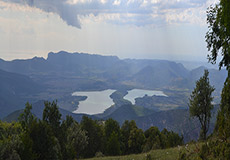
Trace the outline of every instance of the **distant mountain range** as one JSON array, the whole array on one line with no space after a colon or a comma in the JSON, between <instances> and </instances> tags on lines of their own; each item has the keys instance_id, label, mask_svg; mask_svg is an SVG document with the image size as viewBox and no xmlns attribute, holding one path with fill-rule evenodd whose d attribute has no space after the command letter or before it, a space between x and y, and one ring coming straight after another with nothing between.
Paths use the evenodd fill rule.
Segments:
<instances>
[{"instance_id":1,"label":"distant mountain range","mask_svg":"<svg viewBox=\"0 0 230 160\"><path fill-rule=\"evenodd\" d=\"M198 79L203 74L204 66L191 71L186 69L182 64L171 61L161 60L151 60L129 59L122 60L114 56L105 56L77 53L69 53L62 51L56 53L50 52L47 59L35 57L27 60L18 60L8 61L0 60L0 69L6 71L26 75L35 81L48 87L56 87L60 88L64 87L68 89L81 90L95 90L109 88L119 88L124 86L134 88L138 87L151 89L162 88L170 88L174 87L179 88L192 88L194 85L194 80ZM222 88L222 84L218 81L224 81L227 72L210 69L211 82L217 82L215 88ZM84 82L80 81L84 79ZM72 85L68 84L72 82ZM221 84L221 87L217 85Z\"/></svg>"},{"instance_id":2,"label":"distant mountain range","mask_svg":"<svg viewBox=\"0 0 230 160\"><path fill-rule=\"evenodd\" d=\"M186 69L182 64L171 61L163 60L127 59L122 60L115 56L105 56L80 53L68 53L64 51L56 53L50 52L47 59L35 57L31 59L7 61L0 59L0 119L17 110L23 109L27 101L36 105L38 109L41 104L41 100L47 100L51 101L57 99L59 105L62 110L63 115L70 113L76 117L79 121L82 115L76 115L71 113L75 109L82 97L74 97L70 95L75 91L98 91L108 89L114 89L118 91L112 98L116 104L110 108L103 114L94 116L98 118L106 118L111 117L121 122L126 119L135 119L137 123L140 127L145 129L151 125L156 125L161 129L166 126L169 129L179 128L178 123L183 121L182 130L176 130L181 133L184 132L185 126L189 123L187 109L187 101L196 81L202 76L205 68L201 66L192 70ZM136 100L138 106L134 106L126 102L123 98L127 91L135 88L153 90L162 90L168 97L145 96ZM222 70L209 69L210 75L210 82L216 88L215 95L215 102L218 103L220 95L227 73L226 71ZM41 114L40 109L34 111L38 117ZM183 114L177 122L173 117L177 117ZM161 107L168 108L168 111L162 111ZM175 122L175 126L171 123Z\"/></svg>"},{"instance_id":3,"label":"distant mountain range","mask_svg":"<svg viewBox=\"0 0 230 160\"><path fill-rule=\"evenodd\" d=\"M72 104L72 101L77 102L73 104L78 104L78 101L70 96L73 91L87 91L111 89L122 90L127 90L135 88L145 89L166 90L188 90L190 93L195 84L195 82L203 73L205 68L201 66L201 67L191 70L187 70L182 64L171 61L161 60L128 59L122 60L115 56L105 56L80 53L68 53L64 51L61 51L57 53L50 52L47 59L35 57L31 59L7 61L0 59L1 83L2 88L0 92L0 109L5 111L0 113L0 118L16 109L20 109L20 106L27 101L35 102L42 99L49 100L58 100L61 107L70 111L72 111L77 107ZM224 81L227 75L226 71L222 70L209 69L210 75L210 83L215 86L216 90L215 96L219 97Z\"/></svg>"}]
</instances>

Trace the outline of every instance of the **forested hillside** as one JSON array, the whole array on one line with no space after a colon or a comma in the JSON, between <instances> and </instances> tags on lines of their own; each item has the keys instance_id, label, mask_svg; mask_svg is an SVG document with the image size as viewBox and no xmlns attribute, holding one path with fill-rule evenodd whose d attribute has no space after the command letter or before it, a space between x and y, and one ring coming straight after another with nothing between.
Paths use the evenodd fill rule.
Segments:
<instances>
[{"instance_id":1,"label":"forested hillside","mask_svg":"<svg viewBox=\"0 0 230 160\"><path fill-rule=\"evenodd\" d=\"M68 115L61 122L62 116L59 111L57 104L54 102L45 102L42 117L42 119L38 119L31 113L32 106L28 102L25 108L19 117L19 122L6 123L0 121L0 155L1 159L34 159L38 160L51 159L70 159L83 158L106 155L118 155L135 154L143 152L147 152L153 149L160 149L172 147L183 144L183 137L171 131L165 129L160 132L157 127L151 127L145 131L137 127L135 121L125 121L120 128L120 126L118 122L112 119L104 121L93 120L85 115L80 122L75 121L72 116Z\"/></svg>"}]
</instances>

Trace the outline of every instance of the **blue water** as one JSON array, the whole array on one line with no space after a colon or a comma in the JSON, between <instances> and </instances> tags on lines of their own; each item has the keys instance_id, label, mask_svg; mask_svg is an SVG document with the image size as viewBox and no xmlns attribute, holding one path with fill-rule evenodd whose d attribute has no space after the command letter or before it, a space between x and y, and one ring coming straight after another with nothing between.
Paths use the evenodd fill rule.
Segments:
<instances>
[{"instance_id":1,"label":"blue water","mask_svg":"<svg viewBox=\"0 0 230 160\"><path fill-rule=\"evenodd\" d=\"M109 90L99 91L81 92L75 92L71 95L74 96L87 96L87 99L83 101L80 101L77 110L73 111L73 113L83 113L92 115L93 114L103 113L104 111L112 105L114 104L113 100L110 97L110 95L116 90L107 89Z\"/></svg>"},{"instance_id":2,"label":"blue water","mask_svg":"<svg viewBox=\"0 0 230 160\"><path fill-rule=\"evenodd\" d=\"M115 104L114 103L112 99L110 97L111 94L117 90L113 90L109 89L107 90L101 91L79 92L75 92L71 95L74 96L87 96L87 99L83 101L80 101L77 110L73 111L73 113L83 113L91 115L96 114L102 113L108 108ZM148 90L137 89L134 89L127 92L129 93L123 98L127 100L128 100L133 104L135 104L135 98L142 97L146 95L151 96L155 95L158 96L167 96L162 91Z\"/></svg>"},{"instance_id":3,"label":"blue water","mask_svg":"<svg viewBox=\"0 0 230 160\"><path fill-rule=\"evenodd\" d=\"M150 90L134 89L127 92L129 93L123 98L127 100L128 100L133 104L135 104L135 98L142 97L146 95L149 96L154 96L152 95L161 96L168 96L166 95L161 91Z\"/></svg>"}]
</instances>

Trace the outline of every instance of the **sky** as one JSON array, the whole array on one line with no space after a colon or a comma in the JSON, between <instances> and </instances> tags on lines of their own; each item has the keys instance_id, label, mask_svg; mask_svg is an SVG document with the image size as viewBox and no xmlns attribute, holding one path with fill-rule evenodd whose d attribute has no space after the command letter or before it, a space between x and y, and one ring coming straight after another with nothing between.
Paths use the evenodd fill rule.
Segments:
<instances>
[{"instance_id":1,"label":"sky","mask_svg":"<svg viewBox=\"0 0 230 160\"><path fill-rule=\"evenodd\" d=\"M46 58L49 52L57 52L62 50L70 52L74 52L107 55L115 55L122 59L127 58L156 59L196 61L207 61L207 56L208 52L206 46L205 35L208 30L206 22L206 12L208 7L218 2L218 0L0 0L0 58L7 60L32 58L34 56Z\"/></svg>"}]
</instances>

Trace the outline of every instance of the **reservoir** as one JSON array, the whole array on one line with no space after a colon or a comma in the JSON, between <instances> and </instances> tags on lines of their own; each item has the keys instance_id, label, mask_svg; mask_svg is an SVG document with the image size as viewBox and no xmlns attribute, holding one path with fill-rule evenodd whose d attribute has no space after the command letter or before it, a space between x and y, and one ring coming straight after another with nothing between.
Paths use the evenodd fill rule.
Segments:
<instances>
[{"instance_id":1,"label":"reservoir","mask_svg":"<svg viewBox=\"0 0 230 160\"><path fill-rule=\"evenodd\" d=\"M134 89L127 92L129 93L123 98L127 100L128 100L133 104L135 104L135 98L142 97L146 95L149 96L155 96L153 95L158 96L168 96L166 95L161 91L149 90L138 89Z\"/></svg>"},{"instance_id":2,"label":"reservoir","mask_svg":"<svg viewBox=\"0 0 230 160\"><path fill-rule=\"evenodd\" d=\"M87 96L87 99L79 102L79 105L77 110L73 111L73 113L83 113L92 115L93 114L97 114L102 113L108 108L112 105L114 104L112 98L111 100L110 95L116 90L107 89L109 90L99 91L81 92L75 92L71 95L74 96Z\"/></svg>"},{"instance_id":3,"label":"reservoir","mask_svg":"<svg viewBox=\"0 0 230 160\"><path fill-rule=\"evenodd\" d=\"M75 113L82 113L91 115L96 114L103 113L107 108L111 107L114 103L112 99L110 97L111 94L117 90L107 89L109 90L99 91L86 91L76 92L72 93L72 96L87 96L87 99L79 102L78 109L72 112ZM135 104L135 98L142 97L146 95L151 96L155 95L156 96L167 96L162 91L148 90L138 89L135 89L128 91L128 94L124 96L124 99L128 100L133 104Z\"/></svg>"}]
</instances>

